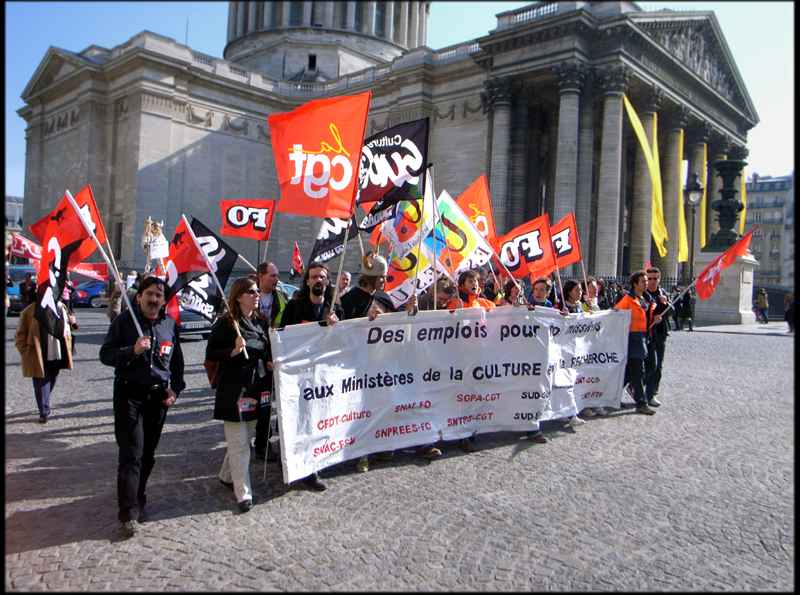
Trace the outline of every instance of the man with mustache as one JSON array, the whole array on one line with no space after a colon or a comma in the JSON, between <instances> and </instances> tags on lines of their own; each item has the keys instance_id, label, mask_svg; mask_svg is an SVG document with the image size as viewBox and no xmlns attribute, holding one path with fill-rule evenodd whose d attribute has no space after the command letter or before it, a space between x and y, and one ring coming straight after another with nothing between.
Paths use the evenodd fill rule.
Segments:
<instances>
[{"instance_id":1,"label":"man with mustache","mask_svg":"<svg viewBox=\"0 0 800 595\"><path fill-rule=\"evenodd\" d=\"M333 289L330 285L330 269L326 263L311 262L305 270L300 288L286 305L279 324L280 328L297 324L316 322L322 326L333 325L343 317L342 307L337 304L333 304ZM319 491L327 490L327 485L322 481L317 472L301 480L313 489Z\"/></svg>"},{"instance_id":2,"label":"man with mustache","mask_svg":"<svg viewBox=\"0 0 800 595\"><path fill-rule=\"evenodd\" d=\"M115 368L113 400L115 437L119 448L119 460L117 484L119 517L124 535L131 537L139 530L139 522L147 521L145 486L155 463L154 454L160 439L168 408L175 403L178 395L186 386L184 379L184 360L179 339L179 328L173 318L164 314L166 284L163 280L153 276L142 280L137 291L138 304L133 305L132 313L121 314L112 321L99 354L102 363ZM143 334L139 336L132 315L136 317Z\"/></svg>"}]
</instances>

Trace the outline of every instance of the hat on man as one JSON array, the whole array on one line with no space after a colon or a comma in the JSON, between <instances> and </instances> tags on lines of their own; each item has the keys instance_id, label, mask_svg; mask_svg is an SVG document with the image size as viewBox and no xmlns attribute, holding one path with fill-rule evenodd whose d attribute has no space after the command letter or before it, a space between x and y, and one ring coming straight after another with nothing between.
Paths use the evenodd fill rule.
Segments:
<instances>
[{"instance_id":1,"label":"hat on man","mask_svg":"<svg viewBox=\"0 0 800 595\"><path fill-rule=\"evenodd\" d=\"M362 260L362 265L359 272L365 276L374 277L386 276L388 272L388 264L385 258L379 255L374 255L370 254L364 256Z\"/></svg>"}]
</instances>

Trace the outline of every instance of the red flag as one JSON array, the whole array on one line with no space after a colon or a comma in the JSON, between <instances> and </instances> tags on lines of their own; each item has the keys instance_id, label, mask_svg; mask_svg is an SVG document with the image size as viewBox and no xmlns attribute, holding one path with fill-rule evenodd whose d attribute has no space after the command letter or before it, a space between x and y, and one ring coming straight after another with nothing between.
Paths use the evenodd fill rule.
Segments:
<instances>
[{"instance_id":1,"label":"red flag","mask_svg":"<svg viewBox=\"0 0 800 595\"><path fill-rule=\"evenodd\" d=\"M277 207L278 211L310 216L337 218L349 218L353 213L359 178L360 163L371 93L369 91L360 95L310 101L292 112L268 115L270 131L282 197Z\"/></svg>"},{"instance_id":2,"label":"red flag","mask_svg":"<svg viewBox=\"0 0 800 595\"><path fill-rule=\"evenodd\" d=\"M493 238L491 243L502 262L515 279L520 279L534 273L556 266L556 260L550 231L548 214L545 214L516 228L504 236Z\"/></svg>"},{"instance_id":3,"label":"red flag","mask_svg":"<svg viewBox=\"0 0 800 595\"><path fill-rule=\"evenodd\" d=\"M383 228L385 221L375 227L372 233L369 244L376 247L381 243L389 241L382 233Z\"/></svg>"},{"instance_id":4,"label":"red flag","mask_svg":"<svg viewBox=\"0 0 800 595\"><path fill-rule=\"evenodd\" d=\"M175 321L176 325L180 326L180 303L177 295L173 295L171 299L166 303L165 307L165 311L166 315L171 316Z\"/></svg>"},{"instance_id":5,"label":"red flag","mask_svg":"<svg viewBox=\"0 0 800 595\"><path fill-rule=\"evenodd\" d=\"M761 226L757 226L728 249L716 259L698 275L695 285L698 297L703 300L708 299L713 293L720 278L721 271L733 264L738 257L746 255L748 251L752 233Z\"/></svg>"},{"instance_id":6,"label":"red flag","mask_svg":"<svg viewBox=\"0 0 800 595\"><path fill-rule=\"evenodd\" d=\"M164 301L169 302L174 296L190 282L210 271L207 264L202 251L195 241L190 229L183 217L177 227L169 246L169 254L166 266L166 281L167 289Z\"/></svg>"},{"instance_id":7,"label":"red flag","mask_svg":"<svg viewBox=\"0 0 800 595\"><path fill-rule=\"evenodd\" d=\"M496 237L496 232L486 176L484 173L464 191L455 202L469 218L485 239L490 240Z\"/></svg>"},{"instance_id":8,"label":"red flag","mask_svg":"<svg viewBox=\"0 0 800 595\"><path fill-rule=\"evenodd\" d=\"M69 267L69 271L95 279L99 281L108 281L109 276L108 265L107 263L81 263L73 267Z\"/></svg>"},{"instance_id":9,"label":"red flag","mask_svg":"<svg viewBox=\"0 0 800 595\"><path fill-rule=\"evenodd\" d=\"M275 200L254 199L252 200L221 200L222 222L221 234L225 236L247 238L264 241L268 241L270 234L276 204Z\"/></svg>"},{"instance_id":10,"label":"red flag","mask_svg":"<svg viewBox=\"0 0 800 595\"><path fill-rule=\"evenodd\" d=\"M35 259L41 259L42 255L42 247L34 242L23 237L13 232L13 239L10 248L10 253L18 256Z\"/></svg>"},{"instance_id":11,"label":"red flag","mask_svg":"<svg viewBox=\"0 0 800 595\"><path fill-rule=\"evenodd\" d=\"M570 213L555 225L550 228L551 235L556 256L556 264L558 268L563 268L581 260L582 256L578 236L576 223L574 213Z\"/></svg>"},{"instance_id":12,"label":"red flag","mask_svg":"<svg viewBox=\"0 0 800 595\"><path fill-rule=\"evenodd\" d=\"M297 243L295 241L294 252L293 257L292 268L290 275L290 280L294 279L295 277L303 275L304 266L301 254L298 247Z\"/></svg>"},{"instance_id":13,"label":"red flag","mask_svg":"<svg viewBox=\"0 0 800 595\"><path fill-rule=\"evenodd\" d=\"M652 266L650 262L651 261L648 261L645 268L645 271L648 271L646 270L652 267Z\"/></svg>"},{"instance_id":14,"label":"red flag","mask_svg":"<svg viewBox=\"0 0 800 595\"><path fill-rule=\"evenodd\" d=\"M50 220L51 214L49 214L44 217L32 225L28 226L30 231L36 240L43 244L49 222Z\"/></svg>"}]
</instances>

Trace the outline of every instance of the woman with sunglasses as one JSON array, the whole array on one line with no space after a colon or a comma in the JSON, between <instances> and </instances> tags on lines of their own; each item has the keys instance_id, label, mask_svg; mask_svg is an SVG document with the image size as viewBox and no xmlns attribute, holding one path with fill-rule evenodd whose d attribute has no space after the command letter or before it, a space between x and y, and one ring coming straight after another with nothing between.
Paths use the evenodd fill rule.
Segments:
<instances>
[{"instance_id":1,"label":"woman with sunglasses","mask_svg":"<svg viewBox=\"0 0 800 595\"><path fill-rule=\"evenodd\" d=\"M219 474L220 482L227 488L235 492L239 508L244 514L253 508L253 499L249 472L250 446L258 419L270 417L270 396L273 367L268 333L269 321L258 309L259 293L255 274L244 278L236 279L231 287L228 300L229 310L213 325L206 351L206 358L219 363L214 413L214 419L223 420L228 449Z\"/></svg>"}]
</instances>

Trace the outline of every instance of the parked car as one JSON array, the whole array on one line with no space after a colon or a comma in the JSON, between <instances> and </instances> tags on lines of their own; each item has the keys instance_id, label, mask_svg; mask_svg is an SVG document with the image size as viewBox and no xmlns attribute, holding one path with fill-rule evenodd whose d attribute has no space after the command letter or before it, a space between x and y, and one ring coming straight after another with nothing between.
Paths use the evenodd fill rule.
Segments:
<instances>
[{"instance_id":1,"label":"parked car","mask_svg":"<svg viewBox=\"0 0 800 595\"><path fill-rule=\"evenodd\" d=\"M7 315L14 313L18 314L24 309L26 305L19 292L20 284L24 282L24 277L25 273L31 273L33 281L37 281L36 269L31 266L17 265L8 266L9 278L13 282L13 287L6 287L7 294L9 298L10 305L7 311Z\"/></svg>"},{"instance_id":2,"label":"parked car","mask_svg":"<svg viewBox=\"0 0 800 595\"><path fill-rule=\"evenodd\" d=\"M90 281L86 281L76 285L75 290L74 304L77 306L88 306L92 308L99 308L104 304L101 298L105 293L106 281L101 281L94 280Z\"/></svg>"}]
</instances>

